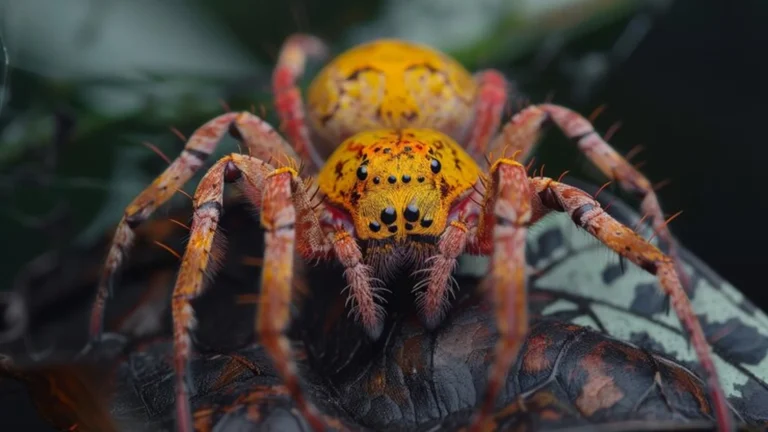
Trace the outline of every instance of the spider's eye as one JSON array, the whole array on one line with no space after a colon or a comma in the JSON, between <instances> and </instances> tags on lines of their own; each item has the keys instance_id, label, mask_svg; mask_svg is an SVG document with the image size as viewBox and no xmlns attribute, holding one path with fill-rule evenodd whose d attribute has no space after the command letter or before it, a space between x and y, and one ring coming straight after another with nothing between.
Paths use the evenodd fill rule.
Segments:
<instances>
[{"instance_id":1,"label":"spider's eye","mask_svg":"<svg viewBox=\"0 0 768 432\"><path fill-rule=\"evenodd\" d=\"M435 174L439 173L441 169L441 163L436 159L432 159L431 162L430 167L432 172Z\"/></svg>"},{"instance_id":2,"label":"spider's eye","mask_svg":"<svg viewBox=\"0 0 768 432\"><path fill-rule=\"evenodd\" d=\"M362 181L362 180L366 180L368 173L366 165L361 165L357 170L356 174L358 179Z\"/></svg>"},{"instance_id":3,"label":"spider's eye","mask_svg":"<svg viewBox=\"0 0 768 432\"><path fill-rule=\"evenodd\" d=\"M395 209L391 206L384 209L383 209L380 216L383 223L389 225L395 222L397 218L397 214Z\"/></svg>"},{"instance_id":4,"label":"spider's eye","mask_svg":"<svg viewBox=\"0 0 768 432\"><path fill-rule=\"evenodd\" d=\"M409 204L406 208L403 214L403 215L407 221L411 222L415 222L418 220L419 216L419 210L417 206L413 204Z\"/></svg>"}]
</instances>

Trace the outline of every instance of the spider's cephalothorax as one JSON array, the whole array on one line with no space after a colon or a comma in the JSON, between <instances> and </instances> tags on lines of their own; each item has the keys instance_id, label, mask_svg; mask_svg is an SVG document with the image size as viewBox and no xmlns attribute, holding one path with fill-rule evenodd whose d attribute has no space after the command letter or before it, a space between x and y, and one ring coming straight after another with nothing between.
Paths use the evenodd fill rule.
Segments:
<instances>
[{"instance_id":1,"label":"spider's cephalothorax","mask_svg":"<svg viewBox=\"0 0 768 432\"><path fill-rule=\"evenodd\" d=\"M194 213L189 240L172 297L177 417L180 431L193 431L185 378L195 320L191 300L201 294L214 251L225 183L241 188L243 197L260 209L260 222L266 233L257 327L258 336L302 414L316 431L339 423L319 413L303 394L285 331L289 324L295 254L307 259L336 259L343 267L354 316L373 338L381 333L384 317L379 291L389 270L413 267L422 318L430 328L443 319L458 257L464 252L490 256L490 268L486 285L498 333L496 354L489 367L488 384L472 426L474 431L485 425L527 332L525 239L527 228L551 211L564 212L578 225L618 254L655 276L688 333L711 388L713 414L722 430L729 428L731 419L702 330L681 283L675 245L650 182L605 142L584 117L560 105L530 105L511 119L498 134L508 89L503 75L490 69L472 76L449 57L425 47L401 41L381 40L355 48L328 64L310 86L308 113L295 83L303 71L307 56L326 51L320 40L310 36L296 34L283 45L273 77L275 103L287 141L268 124L251 113L230 112L210 120L191 136L180 156L128 206L118 225L99 284L90 327L92 338L100 338L109 282L134 241L134 230L198 171L224 135L230 133L248 149L246 154L232 153L211 165L194 194ZM594 198L578 189L545 177L528 177L525 167L515 159L528 156L545 122L556 124L603 173L640 197L658 237L670 246L670 257L604 212ZM321 137L337 145L318 152L312 137ZM318 181L303 180L296 168L302 162Z\"/></svg>"},{"instance_id":2,"label":"spider's cephalothorax","mask_svg":"<svg viewBox=\"0 0 768 432\"><path fill-rule=\"evenodd\" d=\"M401 242L412 236L439 236L444 230L447 219L457 200L466 195L479 178L480 170L474 160L457 144L444 134L426 129L383 129L361 133L343 142L328 160L318 176L318 186L327 199L327 203L339 206L348 212L354 223L357 238L361 240L373 240L392 239Z\"/></svg>"},{"instance_id":3,"label":"spider's cephalothorax","mask_svg":"<svg viewBox=\"0 0 768 432\"><path fill-rule=\"evenodd\" d=\"M364 262L373 267L373 274L386 281L388 276L399 270L420 269L438 252L438 239L445 232L447 223L456 221L462 216L476 188L480 187L480 169L474 160L452 139L443 133L428 129L380 129L358 133L342 143L329 158L318 176L318 186L327 206L342 211L328 213L327 218L348 219L355 236L363 247ZM434 305L435 310L425 309L427 323L434 325L438 323L443 305L443 299ZM376 338L381 329L381 322L377 322L366 329ZM354 311L365 317L370 311ZM417 293L423 301L428 301L422 292ZM360 307L355 301L352 307Z\"/></svg>"}]
</instances>

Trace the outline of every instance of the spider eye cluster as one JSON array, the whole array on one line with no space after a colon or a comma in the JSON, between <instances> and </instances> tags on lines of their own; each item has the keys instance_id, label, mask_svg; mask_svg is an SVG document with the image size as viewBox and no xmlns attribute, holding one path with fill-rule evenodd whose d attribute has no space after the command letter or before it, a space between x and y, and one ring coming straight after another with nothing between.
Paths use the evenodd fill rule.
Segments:
<instances>
[{"instance_id":1,"label":"spider eye cluster","mask_svg":"<svg viewBox=\"0 0 768 432\"><path fill-rule=\"evenodd\" d=\"M367 163L364 163L357 168L356 173L357 180L363 181L368 178L368 170ZM430 169L432 173L436 174L440 173L442 166L439 160L433 158L430 162ZM403 174L400 179L402 183L406 184L411 182L412 178L411 174ZM398 180L397 176L390 174L387 178L387 182L390 184L395 184ZM372 179L373 183L377 185L381 183L381 177L377 176ZM417 182L422 183L426 180L424 176L417 176Z\"/></svg>"}]
</instances>

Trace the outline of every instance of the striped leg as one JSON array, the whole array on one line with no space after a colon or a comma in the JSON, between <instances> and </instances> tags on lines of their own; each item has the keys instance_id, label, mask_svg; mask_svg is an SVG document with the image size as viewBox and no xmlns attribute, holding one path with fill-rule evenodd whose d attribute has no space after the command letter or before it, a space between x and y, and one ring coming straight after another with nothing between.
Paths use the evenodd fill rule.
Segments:
<instances>
[{"instance_id":1,"label":"striped leg","mask_svg":"<svg viewBox=\"0 0 768 432\"><path fill-rule=\"evenodd\" d=\"M524 166L510 159L500 159L491 166L491 182L485 196L477 239L480 249L491 256L491 269L484 285L489 292L489 301L493 308L498 334L493 362L489 369L487 384L480 409L472 420L470 431L481 431L494 410L496 399L527 335L529 324L527 298L525 248L525 239L532 212L531 203L531 189Z\"/></svg>"},{"instance_id":2,"label":"striped leg","mask_svg":"<svg viewBox=\"0 0 768 432\"><path fill-rule=\"evenodd\" d=\"M243 189L245 197L260 209L261 223L265 229L265 249L261 288L256 331L260 342L268 352L299 410L314 430L325 430L325 422L311 403L304 398L288 339L284 334L290 321L290 307L297 220L309 220L295 203L307 201L306 189L293 168L285 167L275 169L262 161L245 155L233 154L218 161L203 178L194 197L194 214L189 240L172 298L174 341L174 365L176 373L176 402L178 429L184 432L193 432L188 396L187 368L191 351L189 332L195 327L194 311L189 303L203 292L205 275L210 269L217 229L222 205L224 182L234 182ZM321 235L311 243L324 244ZM314 224L319 234L319 224L314 217Z\"/></svg>"},{"instance_id":3,"label":"striped leg","mask_svg":"<svg viewBox=\"0 0 768 432\"><path fill-rule=\"evenodd\" d=\"M604 140L599 135L589 121L579 114L567 108L550 104L529 106L519 113L503 128L503 132L496 138L490 147L494 151L506 150L504 154L511 154L519 150L521 154L518 160L524 160L538 139L542 126L549 121L553 121L604 174L611 179L617 181L621 188L634 194L641 199L641 211L649 216L655 233L668 246L668 253L685 288L689 285L688 275L684 271L677 250L677 244L667 226L664 215L656 194L650 181Z\"/></svg>"},{"instance_id":4,"label":"striped leg","mask_svg":"<svg viewBox=\"0 0 768 432\"><path fill-rule=\"evenodd\" d=\"M197 129L192 135L181 153L154 182L137 196L127 207L114 235L103 270L98 283L97 292L91 315L89 330L90 336L93 341L100 339L103 328L104 311L107 297L111 294L111 284L113 276L124 260L135 239L134 230L143 222L148 219L155 210L170 199L203 165L205 161L215 150L222 137L229 132L246 144L249 154L265 158L272 157L276 154L284 154L295 158L295 153L275 131L264 121L249 113L236 113L232 112L216 117Z\"/></svg>"},{"instance_id":5,"label":"striped leg","mask_svg":"<svg viewBox=\"0 0 768 432\"><path fill-rule=\"evenodd\" d=\"M688 297L682 287L671 258L663 253L632 230L614 219L600 208L600 204L588 194L574 187L560 183L548 178L538 177L530 180L535 192L533 203L535 209L533 220L537 220L552 210L568 213L573 221L618 254L627 259L658 278L660 289L671 298L671 304L688 336L706 375L715 416L720 431L732 430L732 421L727 402L720 386L717 371L711 356L709 346L697 317L694 313Z\"/></svg>"},{"instance_id":6,"label":"striped leg","mask_svg":"<svg viewBox=\"0 0 768 432\"><path fill-rule=\"evenodd\" d=\"M324 43L316 37L302 34L295 34L288 38L282 47L279 55L276 68L273 73L272 82L276 109L281 122L281 126L296 151L304 160L312 163L315 172L323 165L323 159L314 147L311 141L309 127L306 121L306 112L302 98L301 92L295 81L303 75L307 57L325 57L328 50Z\"/></svg>"}]
</instances>

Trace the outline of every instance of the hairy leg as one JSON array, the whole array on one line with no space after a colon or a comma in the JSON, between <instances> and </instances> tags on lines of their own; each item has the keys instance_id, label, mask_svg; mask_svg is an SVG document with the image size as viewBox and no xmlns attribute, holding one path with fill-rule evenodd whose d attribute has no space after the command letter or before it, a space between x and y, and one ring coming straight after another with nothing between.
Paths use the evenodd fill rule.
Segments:
<instances>
[{"instance_id":1,"label":"hairy leg","mask_svg":"<svg viewBox=\"0 0 768 432\"><path fill-rule=\"evenodd\" d=\"M243 190L244 194L261 212L261 225L265 228L265 250L256 330L261 344L265 347L299 410L314 430L323 430L326 424L313 405L304 397L299 380L288 339L285 335L290 319L291 290L293 274L294 252L296 248L296 220L307 219L294 203L308 200L306 190L292 167L275 168L263 161L245 155L233 154L218 161L204 177L195 194L194 214L189 240L172 298L174 341L174 365L176 373L176 405L179 430L192 431L187 384L187 366L191 351L190 331L194 329L195 321L191 301L202 293L205 282L204 278L211 266L213 247L222 205L224 182L234 182ZM315 224L320 234L319 224L315 218ZM322 233L321 238L314 241L322 245Z\"/></svg>"},{"instance_id":2,"label":"hairy leg","mask_svg":"<svg viewBox=\"0 0 768 432\"><path fill-rule=\"evenodd\" d=\"M249 154L261 156L280 154L295 157L295 153L274 131L266 122L249 113L236 113L232 112L216 117L197 129L191 136L180 155L158 177L127 206L124 216L117 226L99 282L90 321L89 331L91 339L95 340L100 338L103 328L104 311L107 299L111 292L112 279L132 246L135 236L134 230L149 217L160 206L169 200L203 165L206 160L215 150L222 137L227 133L231 133L246 143Z\"/></svg>"},{"instance_id":3,"label":"hairy leg","mask_svg":"<svg viewBox=\"0 0 768 432\"><path fill-rule=\"evenodd\" d=\"M287 39L281 49L273 75L272 82L276 109L281 122L281 127L301 158L312 163L315 172L323 165L323 159L314 147L311 141L309 127L306 121L306 112L300 89L295 82L303 75L308 57L325 57L328 51L324 43L316 37L303 34L294 34Z\"/></svg>"},{"instance_id":4,"label":"hairy leg","mask_svg":"<svg viewBox=\"0 0 768 432\"><path fill-rule=\"evenodd\" d=\"M491 166L491 180L486 193L477 234L477 242L480 250L491 256L491 270L483 284L490 294L489 299L493 307L498 334L493 362L490 367L487 384L480 409L473 418L470 430L480 431L493 412L497 396L504 385L509 371L517 357L528 331L528 314L526 276L525 245L527 230L532 213L531 198L531 188L524 166L511 159L500 159Z\"/></svg>"},{"instance_id":5,"label":"hairy leg","mask_svg":"<svg viewBox=\"0 0 768 432\"><path fill-rule=\"evenodd\" d=\"M336 228L333 234L333 249L337 258L344 268L344 275L348 285L349 295L347 303L352 303L351 311L371 338L375 340L379 338L383 329L384 319L384 311L382 306L375 301L381 299L378 293L382 289L380 280L373 278L371 267L363 263L363 256L358 244L349 232L341 228Z\"/></svg>"},{"instance_id":6,"label":"hairy leg","mask_svg":"<svg viewBox=\"0 0 768 432\"><path fill-rule=\"evenodd\" d=\"M470 234L470 227L462 219L451 222L440 237L438 244L438 253L427 260L428 267L416 271L413 275L420 276L420 281L413 287L413 291L417 291L417 300L422 320L427 328L434 329L442 320L448 307L448 294L457 287L452 275L458 263L457 259L465 250ZM427 290L421 291L425 286Z\"/></svg>"},{"instance_id":7,"label":"hairy leg","mask_svg":"<svg viewBox=\"0 0 768 432\"><path fill-rule=\"evenodd\" d=\"M711 356L708 342L676 273L673 260L629 228L614 219L603 210L598 202L587 193L577 188L560 183L548 178L538 177L530 180L534 190L533 206L534 210L533 223L552 210L568 213L575 224L583 228L615 252L657 277L662 291L670 297L671 304L690 339L693 348L705 373L710 390L714 413L720 430L732 430L732 420L727 402L720 386L717 371Z\"/></svg>"},{"instance_id":8,"label":"hairy leg","mask_svg":"<svg viewBox=\"0 0 768 432\"><path fill-rule=\"evenodd\" d=\"M474 75L478 86L478 92L474 109L475 115L471 130L466 147L469 154L473 156L476 160L481 161L492 137L496 135L500 125L502 112L507 102L507 81L500 72L493 70L487 70Z\"/></svg>"},{"instance_id":9,"label":"hairy leg","mask_svg":"<svg viewBox=\"0 0 768 432\"><path fill-rule=\"evenodd\" d=\"M524 160L538 139L543 125L549 121L553 121L569 139L575 142L581 152L607 176L611 179L617 181L621 188L634 194L640 199L642 212L650 217L652 226L656 234L668 247L668 252L685 287L689 285L688 275L684 271L677 250L677 244L668 228L657 196L650 181L604 140L599 135L589 121L579 114L565 107L549 104L530 106L519 113L504 127L502 132L494 141L490 147L494 151L502 151L506 154L521 151L520 160Z\"/></svg>"}]
</instances>

